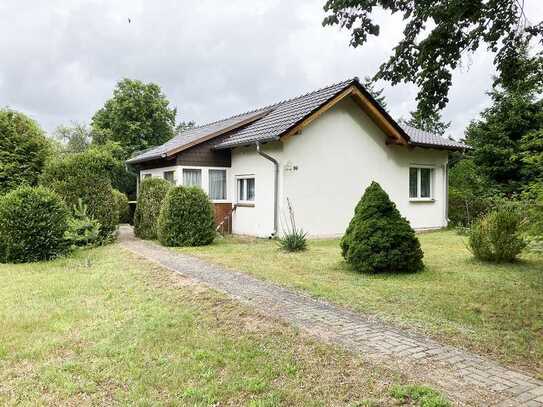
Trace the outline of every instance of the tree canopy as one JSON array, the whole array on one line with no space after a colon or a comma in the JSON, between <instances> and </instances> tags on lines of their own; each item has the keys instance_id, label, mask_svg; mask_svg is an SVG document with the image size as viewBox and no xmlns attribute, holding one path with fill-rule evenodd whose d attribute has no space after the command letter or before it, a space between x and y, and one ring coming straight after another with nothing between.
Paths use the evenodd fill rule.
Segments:
<instances>
[{"instance_id":1,"label":"tree canopy","mask_svg":"<svg viewBox=\"0 0 543 407\"><path fill-rule=\"evenodd\" d=\"M440 114L436 111L432 112L430 115L425 117L419 110L410 113L410 118L405 122L410 126L429 132L443 136L448 128L450 127L451 122L443 122Z\"/></svg>"},{"instance_id":2,"label":"tree canopy","mask_svg":"<svg viewBox=\"0 0 543 407\"><path fill-rule=\"evenodd\" d=\"M481 172L507 194L519 192L532 183L543 181L543 114L543 100L540 96L543 89L543 59L541 55L529 56L526 42L516 51L519 56L515 70L498 76L490 93L492 103L490 107L483 111L480 119L472 122L466 132L466 141L472 148L470 156Z\"/></svg>"},{"instance_id":3,"label":"tree canopy","mask_svg":"<svg viewBox=\"0 0 543 407\"><path fill-rule=\"evenodd\" d=\"M106 102L103 108L99 109L92 118L91 124L93 131L94 141L99 144L109 141L117 142L124 148L126 156L138 151L162 144L173 137L177 109L172 108L159 86L152 83L144 83L138 80L122 79L117 85L113 93L113 97Z\"/></svg>"},{"instance_id":4,"label":"tree canopy","mask_svg":"<svg viewBox=\"0 0 543 407\"><path fill-rule=\"evenodd\" d=\"M513 0L475 1L450 0L327 0L323 8L327 14L323 21L324 26L338 25L351 31L350 45L356 47L364 45L371 36L379 36L381 26L375 22L375 9L381 8L393 14L400 13L406 22L403 37L396 46L392 56L380 66L375 78L389 81L393 84L404 82L414 83L419 87L417 111L424 117L429 117L432 113L443 109L448 101L448 94L452 81L452 71L460 64L465 53L471 53L483 46L495 53L494 65L504 80L512 79L520 73L516 67L519 61L518 44L523 41L529 41L533 38L541 39L543 35L543 22L531 26L525 16L522 2Z\"/></svg>"},{"instance_id":5,"label":"tree canopy","mask_svg":"<svg viewBox=\"0 0 543 407\"><path fill-rule=\"evenodd\" d=\"M19 112L8 109L0 109L0 195L5 193L23 184L32 185L36 185L40 174L50 151L50 145L39 125L33 120L27 116Z\"/></svg>"},{"instance_id":6,"label":"tree canopy","mask_svg":"<svg viewBox=\"0 0 543 407\"><path fill-rule=\"evenodd\" d=\"M58 126L55 131L54 136L61 144L64 152L67 153L80 153L89 148L92 142L92 134L90 129L84 123L72 122L72 124L67 126L65 125Z\"/></svg>"}]
</instances>

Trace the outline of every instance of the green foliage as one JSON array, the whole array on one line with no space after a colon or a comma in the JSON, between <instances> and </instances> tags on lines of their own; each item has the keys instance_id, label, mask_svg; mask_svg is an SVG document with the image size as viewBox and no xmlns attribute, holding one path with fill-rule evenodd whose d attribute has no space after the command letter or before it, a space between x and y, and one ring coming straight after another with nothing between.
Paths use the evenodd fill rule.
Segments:
<instances>
[{"instance_id":1,"label":"green foliage","mask_svg":"<svg viewBox=\"0 0 543 407\"><path fill-rule=\"evenodd\" d=\"M43 187L22 186L0 197L0 262L9 262L18 263L48 260L64 254L68 251L69 246L64 236L68 226L68 210L59 196Z\"/></svg>"},{"instance_id":2,"label":"green foliage","mask_svg":"<svg viewBox=\"0 0 543 407\"><path fill-rule=\"evenodd\" d=\"M88 208L80 198L78 204L74 205L72 217L68 221L68 229L65 234L65 237L73 246L78 247L93 246L100 242L100 223L88 215Z\"/></svg>"},{"instance_id":3,"label":"green foliage","mask_svg":"<svg viewBox=\"0 0 543 407\"><path fill-rule=\"evenodd\" d=\"M113 188L113 194L115 201L116 205L116 209L119 215L119 223L130 223L130 212L128 200L127 196L121 192Z\"/></svg>"},{"instance_id":4,"label":"green foliage","mask_svg":"<svg viewBox=\"0 0 543 407\"><path fill-rule=\"evenodd\" d=\"M496 204L503 201L499 194L499 192L492 184L480 171L472 159L462 159L449 170L449 211L448 215L451 224L456 226L469 227L473 221L480 217L496 206Z\"/></svg>"},{"instance_id":5,"label":"green foliage","mask_svg":"<svg viewBox=\"0 0 543 407\"><path fill-rule=\"evenodd\" d=\"M61 144L61 152L66 153L82 153L90 147L92 140L91 130L83 123L73 122L70 126L60 125L55 131L54 135L56 140L58 140Z\"/></svg>"},{"instance_id":6,"label":"green foliage","mask_svg":"<svg viewBox=\"0 0 543 407\"><path fill-rule=\"evenodd\" d=\"M419 407L450 407L451 405L449 401L439 392L427 386L405 385L397 385L392 387L390 394L392 397L398 400L403 404L415 402Z\"/></svg>"},{"instance_id":7,"label":"green foliage","mask_svg":"<svg viewBox=\"0 0 543 407\"><path fill-rule=\"evenodd\" d=\"M525 218L517 206L509 205L505 205L496 209L485 215L477 222L472 226L469 235L469 247L476 258L486 261L501 262L513 262L526 246L526 243L521 233L523 224Z\"/></svg>"},{"instance_id":8,"label":"green foliage","mask_svg":"<svg viewBox=\"0 0 543 407\"><path fill-rule=\"evenodd\" d=\"M447 130L450 126L451 122L446 123L441 120L441 116L438 111L434 111L430 113L426 113L424 114L417 110L418 111L410 112L410 119L406 121L407 124L418 129L443 136Z\"/></svg>"},{"instance_id":9,"label":"green foliage","mask_svg":"<svg viewBox=\"0 0 543 407\"><path fill-rule=\"evenodd\" d=\"M36 185L40 174L44 165L50 150L49 144L43 132L35 121L23 114L9 109L0 109L0 195L18 187L24 184L31 185Z\"/></svg>"},{"instance_id":10,"label":"green foliage","mask_svg":"<svg viewBox=\"0 0 543 407\"><path fill-rule=\"evenodd\" d=\"M144 150L153 146L162 144L173 137L176 113L176 108L170 108L168 101L158 85L152 83L146 84L137 80L124 79L117 84L112 97L105 103L104 107L97 111L93 117L91 125L93 129L95 142L101 144L111 141L120 143L127 157L135 151Z\"/></svg>"},{"instance_id":11,"label":"green foliage","mask_svg":"<svg viewBox=\"0 0 543 407\"><path fill-rule=\"evenodd\" d=\"M134 232L137 237L144 239L157 239L157 223L163 201L171 187L171 183L161 178L147 178L142 181L135 211L134 218Z\"/></svg>"},{"instance_id":12,"label":"green foliage","mask_svg":"<svg viewBox=\"0 0 543 407\"><path fill-rule=\"evenodd\" d=\"M388 111L388 105L385 97L383 94L384 88L376 89L376 82L370 76L365 76L362 83L363 86L372 96L380 105L384 110Z\"/></svg>"},{"instance_id":13,"label":"green foliage","mask_svg":"<svg viewBox=\"0 0 543 407\"><path fill-rule=\"evenodd\" d=\"M526 46L517 49L519 69L524 73L520 77L513 72L508 73L508 78L500 77L496 79L493 90L490 94L493 104L482 112L480 119L471 123L466 132L466 142L472 147L471 156L480 173L486 177L507 195L521 192L525 185L542 179L543 175L543 102L540 98L540 93L543 89L543 59L539 57L529 57Z\"/></svg>"},{"instance_id":14,"label":"green foliage","mask_svg":"<svg viewBox=\"0 0 543 407\"><path fill-rule=\"evenodd\" d=\"M80 198L87 205L89 215L100 223L100 237L102 241L106 241L113 237L116 232L119 218L111 184L111 167L116 165L105 152L93 149L89 149L83 153L68 155L47 163L41 180L43 185L47 186L59 194L69 207L77 206Z\"/></svg>"},{"instance_id":15,"label":"green foliage","mask_svg":"<svg viewBox=\"0 0 543 407\"><path fill-rule=\"evenodd\" d=\"M288 252L295 252L302 251L306 250L307 246L307 233L303 232L303 230L297 227L296 223L293 209L291 204L289 198L287 198L287 203L289 214L288 220L285 220L283 223L284 234L278 240L278 244L281 249Z\"/></svg>"},{"instance_id":16,"label":"green foliage","mask_svg":"<svg viewBox=\"0 0 543 407\"><path fill-rule=\"evenodd\" d=\"M519 42L529 41L532 36L540 36L543 31L543 25L530 26L524 14L521 3L509 0L501 0L482 2L393 0L327 0L323 8L327 14L322 25L337 25L350 31L351 35L350 45L356 47L364 45L371 36L379 36L381 27L374 20L379 9L402 15L406 24L401 38L389 60L380 66L376 79L383 79L395 84L409 81L419 87L417 110L425 117L430 117L433 112L443 109L448 101L448 93L452 83L452 73L461 61L466 52L475 52L481 45L496 52L494 64L504 82L514 80L515 72L519 71Z\"/></svg>"},{"instance_id":17,"label":"green foliage","mask_svg":"<svg viewBox=\"0 0 543 407\"><path fill-rule=\"evenodd\" d=\"M216 234L214 224L214 216L213 207L207 195L201 188L195 187L180 187L172 187L165 198L160 214L158 222L158 237L161 243L166 246L201 246L210 244L213 240Z\"/></svg>"},{"instance_id":18,"label":"green foliage","mask_svg":"<svg viewBox=\"0 0 543 407\"><path fill-rule=\"evenodd\" d=\"M340 243L343 257L356 271L373 273L384 272L414 272L420 270L424 267L422 260L423 254L418 240L408 221L402 217L395 205L378 183L372 182L365 192L355 209L355 213Z\"/></svg>"}]
</instances>

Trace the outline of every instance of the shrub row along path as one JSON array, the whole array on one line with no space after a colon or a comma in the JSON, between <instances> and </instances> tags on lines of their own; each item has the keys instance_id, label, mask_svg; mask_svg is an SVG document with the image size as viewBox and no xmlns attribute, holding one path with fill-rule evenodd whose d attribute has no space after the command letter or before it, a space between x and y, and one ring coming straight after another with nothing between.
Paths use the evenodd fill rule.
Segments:
<instances>
[{"instance_id":1,"label":"shrub row along path","mask_svg":"<svg viewBox=\"0 0 543 407\"><path fill-rule=\"evenodd\" d=\"M361 315L323 301L313 299L305 295L204 261L191 256L180 254L151 242L134 239L131 228L124 226L121 230L121 246L186 277L205 284L259 310L267 315L281 319L330 343L339 345L378 362L422 371L436 383L456 395L473 390L502 406L543 406L543 382L524 373L503 367L493 361L459 349L443 345L431 339L395 328L373 318Z\"/></svg>"}]
</instances>

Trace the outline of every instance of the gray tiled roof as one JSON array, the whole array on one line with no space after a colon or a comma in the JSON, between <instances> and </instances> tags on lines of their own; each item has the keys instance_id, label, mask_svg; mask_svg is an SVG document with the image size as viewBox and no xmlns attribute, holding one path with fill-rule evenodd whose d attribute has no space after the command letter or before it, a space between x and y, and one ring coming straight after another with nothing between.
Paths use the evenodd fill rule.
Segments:
<instances>
[{"instance_id":1,"label":"gray tiled roof","mask_svg":"<svg viewBox=\"0 0 543 407\"><path fill-rule=\"evenodd\" d=\"M454 149L464 149L468 147L464 144L457 141L448 139L436 134L421 130L414 127L410 126L403 122L399 122L400 125L410 138L410 144L422 146L447 148Z\"/></svg>"},{"instance_id":2,"label":"gray tiled roof","mask_svg":"<svg viewBox=\"0 0 543 407\"><path fill-rule=\"evenodd\" d=\"M205 141L207 137L225 130L233 130L239 124L239 130L233 131L223 140L213 147L223 149L260 142L267 142L279 139L282 135L343 90L354 83L360 86L358 79L354 78L287 100L242 114L187 130L160 146L148 150L127 161L129 163L135 163L155 159L174 149L193 144L199 140ZM451 149L459 149L466 148L463 144L414 128L403 123L395 123L393 119L390 119L404 134L411 144L427 147L433 147ZM247 123L254 116L254 121Z\"/></svg>"},{"instance_id":3,"label":"gray tiled roof","mask_svg":"<svg viewBox=\"0 0 543 407\"><path fill-rule=\"evenodd\" d=\"M192 143L209 135L215 134L232 127L239 123L243 123L255 116L262 114L266 109L260 109L258 110L252 111L197 127L194 127L184 131L164 144L156 147L151 148L127 160L127 163L134 163L146 161L159 158L164 154L173 149L179 148Z\"/></svg>"}]
</instances>

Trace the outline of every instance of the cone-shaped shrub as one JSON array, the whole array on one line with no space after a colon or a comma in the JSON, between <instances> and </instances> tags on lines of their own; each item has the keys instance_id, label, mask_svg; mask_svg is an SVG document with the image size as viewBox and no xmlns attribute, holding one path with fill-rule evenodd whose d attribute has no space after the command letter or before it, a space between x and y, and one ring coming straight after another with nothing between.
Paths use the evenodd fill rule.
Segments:
<instances>
[{"instance_id":1,"label":"cone-shaped shrub","mask_svg":"<svg viewBox=\"0 0 543 407\"><path fill-rule=\"evenodd\" d=\"M158 236L161 243L166 246L198 246L210 244L213 240L216 234L214 224L213 207L208 197L204 191L197 187L180 187L171 188L164 201L160 214L158 225Z\"/></svg>"},{"instance_id":2,"label":"cone-shaped shrub","mask_svg":"<svg viewBox=\"0 0 543 407\"><path fill-rule=\"evenodd\" d=\"M66 253L69 248L69 243L65 238L65 233L68 228L68 221L69 213L67 207L59 196L53 192L43 187L35 187L23 186L5 195L0 197L0 262L24 263L51 259Z\"/></svg>"},{"instance_id":3,"label":"cone-shaped shrub","mask_svg":"<svg viewBox=\"0 0 543 407\"><path fill-rule=\"evenodd\" d=\"M161 178L148 178L143 180L137 201L137 204L134 216L134 232L136 236L142 239L157 239L157 223L163 201L171 187L171 183Z\"/></svg>"},{"instance_id":4,"label":"cone-shaped shrub","mask_svg":"<svg viewBox=\"0 0 543 407\"><path fill-rule=\"evenodd\" d=\"M378 183L372 182L357 205L354 216L349 225L340 243L343 257L356 271L369 273L388 272L414 272L423 268L423 254L418 240L408 221L401 216L395 205Z\"/></svg>"}]
</instances>

